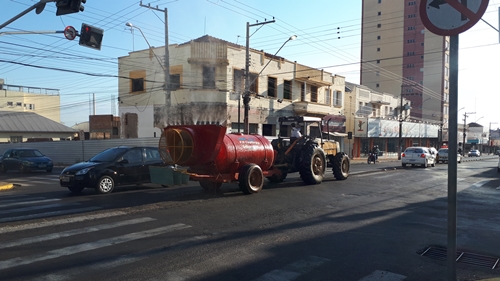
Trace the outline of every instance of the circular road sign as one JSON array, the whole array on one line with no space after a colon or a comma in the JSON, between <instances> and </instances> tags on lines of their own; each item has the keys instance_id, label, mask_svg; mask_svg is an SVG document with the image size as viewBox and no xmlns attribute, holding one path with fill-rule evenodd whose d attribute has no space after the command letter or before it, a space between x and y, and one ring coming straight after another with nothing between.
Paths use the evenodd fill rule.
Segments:
<instances>
[{"instance_id":1,"label":"circular road sign","mask_svg":"<svg viewBox=\"0 0 500 281\"><path fill-rule=\"evenodd\" d=\"M66 39L70 40L74 40L76 38L77 34L77 32L75 28L71 26L67 26L64 30L64 35Z\"/></svg>"},{"instance_id":2,"label":"circular road sign","mask_svg":"<svg viewBox=\"0 0 500 281\"><path fill-rule=\"evenodd\" d=\"M445 36L457 35L469 29L479 21L487 8L489 0L422 0L420 4L420 17L425 27L434 34Z\"/></svg>"}]
</instances>

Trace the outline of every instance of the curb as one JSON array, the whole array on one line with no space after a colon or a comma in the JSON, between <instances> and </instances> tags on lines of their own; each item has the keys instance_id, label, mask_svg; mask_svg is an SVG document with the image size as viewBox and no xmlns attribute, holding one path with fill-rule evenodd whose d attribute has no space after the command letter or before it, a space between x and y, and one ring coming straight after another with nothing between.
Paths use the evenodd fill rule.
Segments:
<instances>
[{"instance_id":1,"label":"curb","mask_svg":"<svg viewBox=\"0 0 500 281\"><path fill-rule=\"evenodd\" d=\"M11 183L1 182L0 183L0 191L3 190L9 190L13 188L14 186L15 185Z\"/></svg>"}]
</instances>

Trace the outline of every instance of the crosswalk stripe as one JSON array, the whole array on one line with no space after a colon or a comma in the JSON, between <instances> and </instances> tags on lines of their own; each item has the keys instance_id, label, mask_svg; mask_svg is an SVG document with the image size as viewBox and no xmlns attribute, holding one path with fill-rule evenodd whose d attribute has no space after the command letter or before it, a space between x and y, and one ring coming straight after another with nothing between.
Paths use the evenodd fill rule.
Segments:
<instances>
[{"instance_id":1,"label":"crosswalk stripe","mask_svg":"<svg viewBox=\"0 0 500 281\"><path fill-rule=\"evenodd\" d=\"M0 201L0 208L10 207L14 206L23 205L34 204L51 202L56 201L58 201L62 199L58 199L54 198L55 199L49 199L35 200L25 201L19 202L19 200L14 200L17 202L12 203L2 204L2 202L6 202L1 200ZM36 199L41 198L39 197L37 198L29 198L32 199ZM9 201L11 201L10 199Z\"/></svg>"},{"instance_id":2,"label":"crosswalk stripe","mask_svg":"<svg viewBox=\"0 0 500 281\"><path fill-rule=\"evenodd\" d=\"M4 218L0 219L0 223L3 222L10 222L14 221L32 219L51 216L70 214L82 212L94 211L100 209L102 209L102 207L86 207L88 208L83 208L66 210L56 211L43 213L26 215L22 216Z\"/></svg>"},{"instance_id":3,"label":"crosswalk stripe","mask_svg":"<svg viewBox=\"0 0 500 281\"><path fill-rule=\"evenodd\" d=\"M34 263L70 255L114 245L120 244L131 241L146 238L173 231L192 227L191 226L180 223L167 226L139 232L132 233L124 235L92 242L85 243L54 250L39 254L34 255L27 257L19 257L3 261L0 262L0 270L4 270L10 268Z\"/></svg>"},{"instance_id":4,"label":"crosswalk stripe","mask_svg":"<svg viewBox=\"0 0 500 281\"><path fill-rule=\"evenodd\" d=\"M61 238L87 233L99 231L129 225L137 224L152 221L156 219L148 217L143 217L145 218L140 218L103 224L77 229L56 233L53 233L36 237L32 237L6 243L0 243L0 249L29 244Z\"/></svg>"},{"instance_id":5,"label":"crosswalk stripe","mask_svg":"<svg viewBox=\"0 0 500 281\"><path fill-rule=\"evenodd\" d=\"M284 281L289 281L297 279L301 275L311 271L315 268L320 266L325 263L331 261L328 259L315 256L309 256L307 257L287 265L280 269L273 270L253 280L256 281L277 281L275 280Z\"/></svg>"},{"instance_id":6,"label":"crosswalk stripe","mask_svg":"<svg viewBox=\"0 0 500 281\"><path fill-rule=\"evenodd\" d=\"M20 231L33 229L53 226L73 223L99 219L125 215L126 213L122 211L112 211L104 213L97 214L93 214L75 217L70 218L56 219L55 220L31 223L21 225L0 227L0 234L9 233Z\"/></svg>"},{"instance_id":7,"label":"crosswalk stripe","mask_svg":"<svg viewBox=\"0 0 500 281\"><path fill-rule=\"evenodd\" d=\"M64 206L70 206L70 204L67 204L55 203L53 204L49 204L32 206L26 207L16 208L4 210L1 211L2 214L18 213L21 212L46 209L61 207ZM81 205L81 203L71 203L71 205Z\"/></svg>"},{"instance_id":8,"label":"crosswalk stripe","mask_svg":"<svg viewBox=\"0 0 500 281\"><path fill-rule=\"evenodd\" d=\"M492 180L482 180L484 181L480 181L475 183L470 187L474 188L478 188L484 185L485 185L491 181Z\"/></svg>"}]
</instances>

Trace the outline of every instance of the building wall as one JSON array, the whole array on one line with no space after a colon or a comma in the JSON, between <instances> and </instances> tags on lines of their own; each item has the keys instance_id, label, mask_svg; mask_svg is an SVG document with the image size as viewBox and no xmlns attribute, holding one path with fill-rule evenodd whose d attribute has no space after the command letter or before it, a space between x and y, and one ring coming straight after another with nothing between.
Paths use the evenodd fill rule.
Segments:
<instances>
[{"instance_id":1,"label":"building wall","mask_svg":"<svg viewBox=\"0 0 500 281\"><path fill-rule=\"evenodd\" d=\"M441 122L445 115L446 109L443 110L443 85L446 78L444 74L445 37L436 35L426 30L423 25L419 16L420 0L414 1L388 0L379 1L375 0L363 0L362 59L361 84L381 92L385 92L395 95L403 94L412 104L412 117L419 120ZM368 62L380 60L380 63L375 68Z\"/></svg>"},{"instance_id":2,"label":"building wall","mask_svg":"<svg viewBox=\"0 0 500 281\"><path fill-rule=\"evenodd\" d=\"M90 139L113 139L120 138L120 134L119 130L120 126L120 118L112 115L89 115L89 127Z\"/></svg>"},{"instance_id":3,"label":"building wall","mask_svg":"<svg viewBox=\"0 0 500 281\"><path fill-rule=\"evenodd\" d=\"M57 94L36 94L24 92L8 90L0 90L0 108L2 111L29 112L33 112L37 114L50 119L56 122L60 123L60 96Z\"/></svg>"}]
</instances>

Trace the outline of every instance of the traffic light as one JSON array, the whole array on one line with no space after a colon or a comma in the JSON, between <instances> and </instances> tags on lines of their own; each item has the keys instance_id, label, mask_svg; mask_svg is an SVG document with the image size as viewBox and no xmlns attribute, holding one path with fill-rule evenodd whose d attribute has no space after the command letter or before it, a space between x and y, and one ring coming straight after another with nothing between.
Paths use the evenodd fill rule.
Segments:
<instances>
[{"instance_id":1,"label":"traffic light","mask_svg":"<svg viewBox=\"0 0 500 281\"><path fill-rule=\"evenodd\" d=\"M100 50L103 37L103 29L97 28L84 23L82 23L82 27L80 33L79 45L84 46L95 49Z\"/></svg>"},{"instance_id":2,"label":"traffic light","mask_svg":"<svg viewBox=\"0 0 500 281\"><path fill-rule=\"evenodd\" d=\"M57 16L74 13L83 12L84 8L82 4L86 4L86 0L57 0L56 3L57 10L56 13Z\"/></svg>"}]
</instances>

